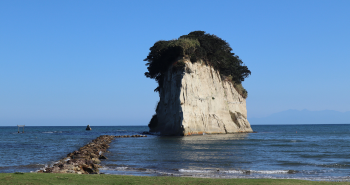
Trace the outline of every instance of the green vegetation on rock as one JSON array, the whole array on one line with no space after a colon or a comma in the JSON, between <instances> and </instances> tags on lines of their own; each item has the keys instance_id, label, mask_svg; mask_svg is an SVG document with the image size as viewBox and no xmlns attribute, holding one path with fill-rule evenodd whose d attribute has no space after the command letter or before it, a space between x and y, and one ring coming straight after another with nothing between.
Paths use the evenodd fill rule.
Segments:
<instances>
[{"instance_id":1,"label":"green vegetation on rock","mask_svg":"<svg viewBox=\"0 0 350 185\"><path fill-rule=\"evenodd\" d=\"M172 64L174 70L179 70L184 69L185 63L181 59L185 57L190 59L191 62L203 61L207 65L211 66L220 73L222 79L232 82L236 90L245 98L246 98L248 94L241 84L251 73L247 66L245 66L240 58L233 53L231 48L228 43L215 35L208 34L203 31L194 31L177 39L166 41L157 41L150 49L150 53L144 61L147 61L146 65L149 72L145 72L145 76L149 78L154 79L158 82L158 87L154 90L159 92L159 88L162 87L163 81L163 76Z\"/></svg>"}]
</instances>

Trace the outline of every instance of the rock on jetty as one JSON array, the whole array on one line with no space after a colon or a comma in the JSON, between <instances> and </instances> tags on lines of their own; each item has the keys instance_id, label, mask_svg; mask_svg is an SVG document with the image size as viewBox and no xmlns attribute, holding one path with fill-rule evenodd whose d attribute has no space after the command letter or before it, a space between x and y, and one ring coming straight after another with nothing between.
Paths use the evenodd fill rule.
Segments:
<instances>
[{"instance_id":1,"label":"rock on jetty","mask_svg":"<svg viewBox=\"0 0 350 185\"><path fill-rule=\"evenodd\" d=\"M68 154L66 158L62 159L56 163L52 167L48 167L42 170L39 170L38 173L65 173L88 174L99 174L99 169L101 166L99 165L101 161L99 160L108 159L103 154L109 148L109 144L116 138L133 137L148 137L144 135L136 135L128 136L130 135L123 136L101 135L95 139L90 143L82 147L78 150Z\"/></svg>"}]
</instances>

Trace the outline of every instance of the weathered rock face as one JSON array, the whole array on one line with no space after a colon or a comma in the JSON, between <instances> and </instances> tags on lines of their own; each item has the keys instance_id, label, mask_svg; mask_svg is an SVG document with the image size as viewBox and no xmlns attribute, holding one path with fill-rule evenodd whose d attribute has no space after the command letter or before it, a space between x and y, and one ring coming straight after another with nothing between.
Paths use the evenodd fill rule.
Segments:
<instances>
[{"instance_id":1,"label":"weathered rock face","mask_svg":"<svg viewBox=\"0 0 350 185\"><path fill-rule=\"evenodd\" d=\"M158 122L157 128L151 128L151 132L159 132L164 135L187 135L208 133L209 134L224 133L253 132L247 119L246 100L236 91L231 82L223 81L219 73L212 68L199 62L192 63L188 60L184 59L186 66L184 71L180 70L175 71L170 67L164 78L163 86L160 89L160 100L156 111Z\"/></svg>"}]
</instances>

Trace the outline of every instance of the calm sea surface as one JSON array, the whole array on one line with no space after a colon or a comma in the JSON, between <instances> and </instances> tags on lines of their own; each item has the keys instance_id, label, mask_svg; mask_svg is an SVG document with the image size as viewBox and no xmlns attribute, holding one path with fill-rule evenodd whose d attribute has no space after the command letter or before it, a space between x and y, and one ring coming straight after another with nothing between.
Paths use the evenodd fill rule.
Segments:
<instances>
[{"instance_id":1,"label":"calm sea surface","mask_svg":"<svg viewBox=\"0 0 350 185\"><path fill-rule=\"evenodd\" d=\"M152 136L137 138L117 138L111 143L110 152L105 154L109 159L102 162L103 168L99 171L111 174L158 175L189 176L227 178L291 178L315 180L341 180L350 181L350 125L288 125L260 126L252 125L253 130L259 133L242 134L210 135L179 137L166 137ZM35 171L50 165L86 144L100 135L127 135L140 134L144 131L149 131L146 126L92 126L93 131L85 131L85 127L33 127L25 126L25 133L17 134L17 127L0 127L0 173L26 172Z\"/></svg>"}]
</instances>

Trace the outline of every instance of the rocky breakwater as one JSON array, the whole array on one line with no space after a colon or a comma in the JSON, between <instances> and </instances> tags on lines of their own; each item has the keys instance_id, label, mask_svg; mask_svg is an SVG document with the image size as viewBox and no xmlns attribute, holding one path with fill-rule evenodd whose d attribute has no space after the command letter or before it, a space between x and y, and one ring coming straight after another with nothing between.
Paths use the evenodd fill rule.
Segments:
<instances>
[{"instance_id":1,"label":"rocky breakwater","mask_svg":"<svg viewBox=\"0 0 350 185\"><path fill-rule=\"evenodd\" d=\"M68 154L67 157L62 159L55 163L52 167L48 167L44 169L38 171L38 173L65 173L88 174L99 174L99 171L101 160L108 159L102 154L106 152L109 147L109 144L116 138L140 137L148 137L144 135L133 135L131 136L127 135L123 136L101 135L88 144L73 152Z\"/></svg>"},{"instance_id":2,"label":"rocky breakwater","mask_svg":"<svg viewBox=\"0 0 350 185\"><path fill-rule=\"evenodd\" d=\"M232 82L222 77L218 71L213 69L213 67L206 65L202 62L192 63L188 58L179 59L184 62L185 66L183 70L173 70L171 65L165 74L164 73L162 86L159 87L159 92L160 100L156 109L156 115L151 119L156 119L157 125L149 130L152 132L159 132L163 135L176 135L209 134L220 134L244 132L253 132L247 119L246 99L241 96L237 91Z\"/></svg>"}]
</instances>

